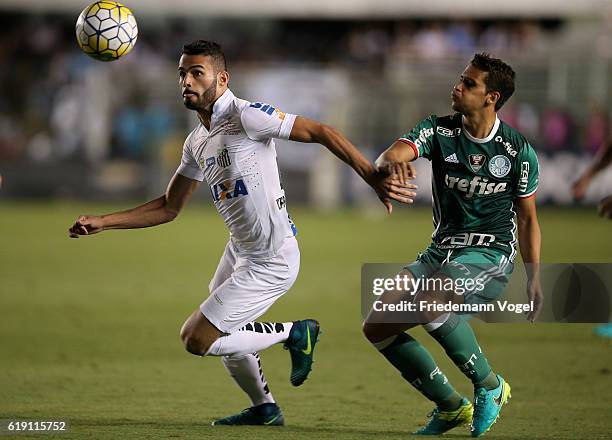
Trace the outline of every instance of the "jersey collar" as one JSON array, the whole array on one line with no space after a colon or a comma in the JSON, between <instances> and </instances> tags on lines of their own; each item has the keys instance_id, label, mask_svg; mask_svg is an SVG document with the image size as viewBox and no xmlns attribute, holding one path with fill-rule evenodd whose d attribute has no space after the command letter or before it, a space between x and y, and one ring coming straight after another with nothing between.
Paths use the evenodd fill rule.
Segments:
<instances>
[{"instance_id":1,"label":"jersey collar","mask_svg":"<svg viewBox=\"0 0 612 440\"><path fill-rule=\"evenodd\" d=\"M234 95L229 88L215 101L213 107L212 118L217 118L227 111L230 104L234 100L235 96Z\"/></svg>"},{"instance_id":2,"label":"jersey collar","mask_svg":"<svg viewBox=\"0 0 612 440\"><path fill-rule=\"evenodd\" d=\"M500 121L496 113L496 117L494 125L491 131L487 137L483 138L477 138L471 135L465 127L463 123L463 119L461 116L462 131L470 141L477 143L487 143L493 139L500 125Z\"/></svg>"}]
</instances>

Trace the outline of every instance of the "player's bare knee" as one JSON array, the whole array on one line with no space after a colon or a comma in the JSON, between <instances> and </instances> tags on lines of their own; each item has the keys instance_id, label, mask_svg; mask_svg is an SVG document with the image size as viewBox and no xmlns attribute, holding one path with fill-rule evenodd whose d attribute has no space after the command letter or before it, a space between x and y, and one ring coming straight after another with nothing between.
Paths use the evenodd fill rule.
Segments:
<instances>
[{"instance_id":1,"label":"player's bare knee","mask_svg":"<svg viewBox=\"0 0 612 440\"><path fill-rule=\"evenodd\" d=\"M211 343L198 336L193 334L190 332L181 332L181 339L183 342L185 349L190 353L199 356L204 356L207 352L210 347Z\"/></svg>"}]
</instances>

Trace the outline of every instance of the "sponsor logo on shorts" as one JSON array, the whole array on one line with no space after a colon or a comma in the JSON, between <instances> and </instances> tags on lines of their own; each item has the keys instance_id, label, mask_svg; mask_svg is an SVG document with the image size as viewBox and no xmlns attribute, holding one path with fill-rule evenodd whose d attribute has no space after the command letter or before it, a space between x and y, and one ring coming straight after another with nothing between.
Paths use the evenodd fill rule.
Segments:
<instances>
[{"instance_id":1,"label":"sponsor logo on shorts","mask_svg":"<svg viewBox=\"0 0 612 440\"><path fill-rule=\"evenodd\" d=\"M475 233L462 233L456 235L443 238L438 247L445 248L455 247L476 246L488 246L496 240L496 236L491 234Z\"/></svg>"},{"instance_id":2,"label":"sponsor logo on shorts","mask_svg":"<svg viewBox=\"0 0 612 440\"><path fill-rule=\"evenodd\" d=\"M281 210L286 207L286 198L284 195L276 199L276 203L279 210Z\"/></svg>"}]
</instances>

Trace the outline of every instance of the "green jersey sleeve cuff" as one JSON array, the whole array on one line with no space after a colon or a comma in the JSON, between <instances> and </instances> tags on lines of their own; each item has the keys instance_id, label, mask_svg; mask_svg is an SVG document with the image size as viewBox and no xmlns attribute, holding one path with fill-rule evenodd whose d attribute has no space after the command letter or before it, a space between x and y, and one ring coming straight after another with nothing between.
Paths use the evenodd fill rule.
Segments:
<instances>
[{"instance_id":1,"label":"green jersey sleeve cuff","mask_svg":"<svg viewBox=\"0 0 612 440\"><path fill-rule=\"evenodd\" d=\"M415 159L420 157L419 150L417 146L412 142L405 138L399 138L398 141L402 142L408 145L412 148L415 155Z\"/></svg>"},{"instance_id":2,"label":"green jersey sleeve cuff","mask_svg":"<svg viewBox=\"0 0 612 440\"><path fill-rule=\"evenodd\" d=\"M522 198L527 198L533 196L537 191L538 187L536 187L536 188L529 192L524 194L518 194L517 197Z\"/></svg>"}]
</instances>

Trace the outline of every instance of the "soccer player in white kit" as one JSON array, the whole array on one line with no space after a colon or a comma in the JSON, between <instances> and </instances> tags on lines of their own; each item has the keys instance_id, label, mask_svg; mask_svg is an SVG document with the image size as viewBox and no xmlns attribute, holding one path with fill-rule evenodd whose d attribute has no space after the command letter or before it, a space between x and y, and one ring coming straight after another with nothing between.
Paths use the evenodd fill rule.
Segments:
<instances>
[{"instance_id":1,"label":"soccer player in white kit","mask_svg":"<svg viewBox=\"0 0 612 440\"><path fill-rule=\"evenodd\" d=\"M292 365L290 379L293 385L300 386L310 373L319 330L318 322L311 319L280 323L266 323L254 321L292 286L298 274L300 259L295 227L288 215L285 196L278 173L274 138L320 143L353 168L373 188L390 211L390 198L405 203L412 203L415 186L406 182L376 174L372 165L346 138L329 126L281 111L271 105L239 99L228 89L229 75L221 48L217 43L198 40L184 46L178 71L184 106L198 113L200 123L188 136L183 147L182 160L164 195L136 208L101 216L80 216L69 230L70 236L90 235L104 230L149 227L173 221L201 181L206 181L217 209L230 232L230 239L209 287L210 295L183 324L180 335L187 351L198 356L220 356L228 372L251 400L252 406L240 413L214 421L214 425L283 425L284 418L270 391L262 371L258 351L281 342L290 351Z\"/></svg>"}]
</instances>

